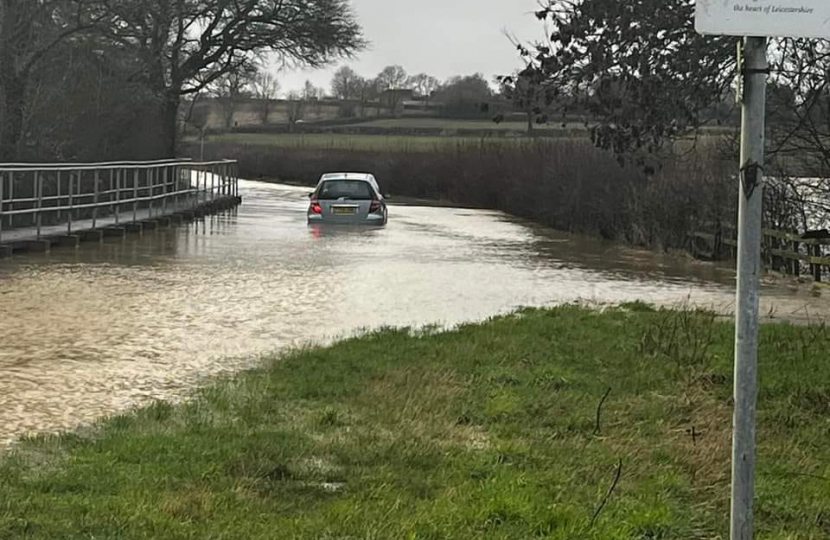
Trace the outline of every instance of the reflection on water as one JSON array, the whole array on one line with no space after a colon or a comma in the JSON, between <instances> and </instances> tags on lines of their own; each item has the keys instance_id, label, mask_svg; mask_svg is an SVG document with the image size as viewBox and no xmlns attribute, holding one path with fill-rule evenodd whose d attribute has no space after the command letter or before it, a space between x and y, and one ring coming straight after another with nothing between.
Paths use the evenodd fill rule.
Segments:
<instances>
[{"instance_id":1,"label":"reflection on water","mask_svg":"<svg viewBox=\"0 0 830 540\"><path fill-rule=\"evenodd\" d=\"M527 226L494 212L407 206L394 207L388 228L333 229L305 226L306 190L243 181L244 205L235 211L189 225L81 248L0 261L0 442L22 433L68 428L113 411L159 398L175 398L205 377L250 365L257 355L293 345L327 340L363 328L384 325L409 326L477 320L520 307L575 301L617 302L638 299L665 305L689 300L724 310L732 304L733 271L680 258L664 257ZM812 313L827 313L826 302L800 293L768 290L765 302L785 314L810 302Z\"/></svg>"}]
</instances>

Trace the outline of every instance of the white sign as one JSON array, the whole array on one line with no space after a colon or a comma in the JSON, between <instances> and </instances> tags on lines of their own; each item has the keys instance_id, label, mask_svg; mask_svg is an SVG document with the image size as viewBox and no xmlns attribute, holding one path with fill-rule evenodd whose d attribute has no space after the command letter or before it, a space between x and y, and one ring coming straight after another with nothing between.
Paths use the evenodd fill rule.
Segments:
<instances>
[{"instance_id":1,"label":"white sign","mask_svg":"<svg viewBox=\"0 0 830 540\"><path fill-rule=\"evenodd\" d=\"M830 0L696 0L696 30L703 34L768 37L830 38Z\"/></svg>"}]
</instances>

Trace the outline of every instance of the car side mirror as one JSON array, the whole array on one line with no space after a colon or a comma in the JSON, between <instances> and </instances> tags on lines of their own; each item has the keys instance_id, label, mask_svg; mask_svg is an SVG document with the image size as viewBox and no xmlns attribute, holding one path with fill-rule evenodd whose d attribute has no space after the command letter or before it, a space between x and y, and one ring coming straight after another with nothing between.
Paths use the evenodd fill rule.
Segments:
<instances>
[{"instance_id":1,"label":"car side mirror","mask_svg":"<svg viewBox=\"0 0 830 540\"><path fill-rule=\"evenodd\" d=\"M308 198L312 198L314 195L314 193L312 192L307 194Z\"/></svg>"}]
</instances>

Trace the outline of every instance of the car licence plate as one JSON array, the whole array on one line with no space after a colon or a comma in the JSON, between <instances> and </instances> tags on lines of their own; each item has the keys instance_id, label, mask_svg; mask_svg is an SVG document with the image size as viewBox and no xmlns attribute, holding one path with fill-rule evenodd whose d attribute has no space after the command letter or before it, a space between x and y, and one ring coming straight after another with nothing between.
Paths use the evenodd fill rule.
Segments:
<instances>
[{"instance_id":1,"label":"car licence plate","mask_svg":"<svg viewBox=\"0 0 830 540\"><path fill-rule=\"evenodd\" d=\"M332 207L332 213L336 215L353 215L357 213L357 207Z\"/></svg>"}]
</instances>

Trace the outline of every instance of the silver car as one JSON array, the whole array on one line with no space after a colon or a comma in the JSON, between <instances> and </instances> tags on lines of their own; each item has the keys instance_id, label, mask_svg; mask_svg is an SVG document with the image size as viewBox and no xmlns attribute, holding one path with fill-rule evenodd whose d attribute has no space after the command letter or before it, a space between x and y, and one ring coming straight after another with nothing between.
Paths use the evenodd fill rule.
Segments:
<instances>
[{"instance_id":1,"label":"silver car","mask_svg":"<svg viewBox=\"0 0 830 540\"><path fill-rule=\"evenodd\" d=\"M379 186L373 175L362 173L330 173L322 176L314 192L308 195L311 199L307 214L309 224L327 223L338 224L355 224L386 225L388 218L388 211L385 198L381 193Z\"/></svg>"}]
</instances>

